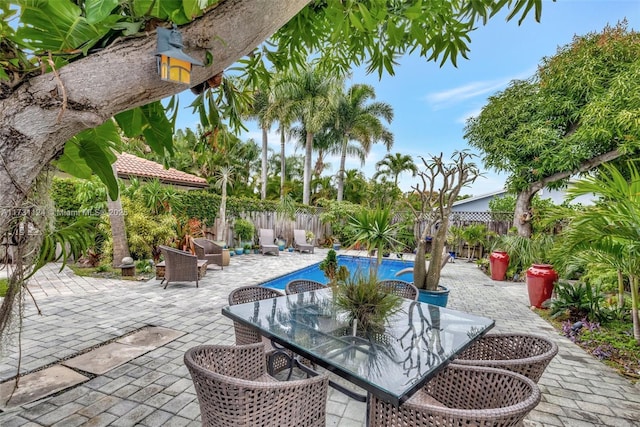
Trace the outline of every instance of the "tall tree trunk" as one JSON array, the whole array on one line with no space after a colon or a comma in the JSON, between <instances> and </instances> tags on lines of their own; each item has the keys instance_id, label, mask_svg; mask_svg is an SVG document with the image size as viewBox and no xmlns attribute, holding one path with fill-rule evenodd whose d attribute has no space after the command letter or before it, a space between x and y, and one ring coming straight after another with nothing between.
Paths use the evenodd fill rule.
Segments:
<instances>
[{"instance_id":1,"label":"tall tree trunk","mask_svg":"<svg viewBox=\"0 0 640 427\"><path fill-rule=\"evenodd\" d=\"M304 171L303 178L303 204L309 205L310 201L310 195L311 173L312 156L313 140L313 133L308 131L307 131L305 147Z\"/></svg>"},{"instance_id":2,"label":"tall tree trunk","mask_svg":"<svg viewBox=\"0 0 640 427\"><path fill-rule=\"evenodd\" d=\"M125 213L119 196L115 201L108 197L107 205L109 213L113 246L113 253L112 266L115 267L121 264L122 258L131 256L128 246L128 242L124 217ZM112 169L115 176L117 176L116 167L114 162Z\"/></svg>"},{"instance_id":3,"label":"tall tree trunk","mask_svg":"<svg viewBox=\"0 0 640 427\"><path fill-rule=\"evenodd\" d=\"M262 140L261 173L261 199L264 200L266 199L267 187L267 163L268 141L268 135L267 128L262 127Z\"/></svg>"},{"instance_id":4,"label":"tall tree trunk","mask_svg":"<svg viewBox=\"0 0 640 427\"><path fill-rule=\"evenodd\" d=\"M219 218L218 229L216 233L218 240L221 240L227 243L226 228L226 211L227 189L227 179L223 178L222 186L221 191L221 199L219 211Z\"/></svg>"},{"instance_id":5,"label":"tall tree trunk","mask_svg":"<svg viewBox=\"0 0 640 427\"><path fill-rule=\"evenodd\" d=\"M426 274L425 288L429 290L436 290L438 289L442 266L443 255L446 239L446 235L449 225L449 216L445 215L437 229L436 234L432 240L431 253L431 259Z\"/></svg>"},{"instance_id":6,"label":"tall tree trunk","mask_svg":"<svg viewBox=\"0 0 640 427\"><path fill-rule=\"evenodd\" d=\"M514 216L513 225L517 230L519 236L530 238L532 234L532 224L531 201L533 197L538 190L533 190L530 186L528 189L517 194Z\"/></svg>"},{"instance_id":7,"label":"tall tree trunk","mask_svg":"<svg viewBox=\"0 0 640 427\"><path fill-rule=\"evenodd\" d=\"M281 132L281 163L280 167L281 171L280 176L281 174L280 183L280 201L284 200L285 176L286 170L285 147L285 134L283 129Z\"/></svg>"},{"instance_id":8,"label":"tall tree trunk","mask_svg":"<svg viewBox=\"0 0 640 427\"><path fill-rule=\"evenodd\" d=\"M624 276L622 270L618 269L617 271L618 283L618 308L623 310L624 306L625 297Z\"/></svg>"},{"instance_id":9,"label":"tall tree trunk","mask_svg":"<svg viewBox=\"0 0 640 427\"><path fill-rule=\"evenodd\" d=\"M343 201L344 189L345 165L346 163L347 141L343 141L342 146L341 154L340 163L337 180L338 182L337 197L337 201Z\"/></svg>"},{"instance_id":10,"label":"tall tree trunk","mask_svg":"<svg viewBox=\"0 0 640 427\"><path fill-rule=\"evenodd\" d=\"M0 205L8 209L21 207L35 180L44 167L62 151L66 141L83 130L96 127L120 112L174 95L184 90L184 86L160 80L157 74L155 54L157 41L155 35L137 37L114 43L107 48L60 68L56 75L49 73L31 78L0 102L0 157L4 160L0 172ZM221 72L262 42L299 12L310 0L225 0L198 19L180 29L187 46L186 53L202 60L208 51L213 57L210 66L193 68L191 83L196 86ZM0 223L0 236L8 230L7 221Z\"/></svg>"}]
</instances>

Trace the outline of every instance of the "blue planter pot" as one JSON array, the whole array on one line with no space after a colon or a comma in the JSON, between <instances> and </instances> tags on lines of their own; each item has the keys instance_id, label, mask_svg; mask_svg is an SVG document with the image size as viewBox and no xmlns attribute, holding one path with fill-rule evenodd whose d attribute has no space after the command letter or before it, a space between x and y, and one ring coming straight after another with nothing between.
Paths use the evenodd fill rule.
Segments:
<instances>
[{"instance_id":1,"label":"blue planter pot","mask_svg":"<svg viewBox=\"0 0 640 427\"><path fill-rule=\"evenodd\" d=\"M448 302L449 289L443 286L440 286L441 290L435 291L419 290L419 294L418 301L435 305L442 307L446 307Z\"/></svg>"},{"instance_id":2,"label":"blue planter pot","mask_svg":"<svg viewBox=\"0 0 640 427\"><path fill-rule=\"evenodd\" d=\"M236 248L235 251L236 255L242 255L244 252L244 248Z\"/></svg>"}]
</instances>

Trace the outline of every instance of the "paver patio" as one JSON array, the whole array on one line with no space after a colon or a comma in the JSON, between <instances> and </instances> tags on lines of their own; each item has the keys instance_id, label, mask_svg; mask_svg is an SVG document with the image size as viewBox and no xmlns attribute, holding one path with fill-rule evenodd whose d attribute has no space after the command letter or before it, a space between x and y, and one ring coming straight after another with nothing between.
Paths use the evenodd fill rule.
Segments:
<instances>
[{"instance_id":1,"label":"paver patio","mask_svg":"<svg viewBox=\"0 0 640 427\"><path fill-rule=\"evenodd\" d=\"M30 287L43 313L41 317L27 299L22 337L22 354L21 373L30 373L52 366L147 326L167 328L184 334L102 374L84 373L90 380L37 401L9 408L0 414L0 426L74 426L78 425L153 426L200 425L197 398L182 358L187 348L204 343L234 343L232 322L221 315L221 308L227 304L227 295L234 287L258 283L319 261L326 255L326 250L317 250L315 254L283 253L279 256L247 255L232 258L230 265L223 270L210 270L196 289L195 283L175 284L164 290L157 279L143 282L87 278L74 275L68 268L58 273L59 265L47 265L32 281ZM531 426L640 426L640 386L634 385L566 339L529 309L525 286L521 283L493 282L470 263L459 260L444 268L441 283L451 289L448 307L496 319L496 326L492 332L520 332L541 334L557 342L559 351L540 381L542 401L524 423ZM362 426L364 421L364 405L330 389L327 426ZM0 362L0 382L16 375L17 351L14 341L3 353Z\"/></svg>"}]
</instances>

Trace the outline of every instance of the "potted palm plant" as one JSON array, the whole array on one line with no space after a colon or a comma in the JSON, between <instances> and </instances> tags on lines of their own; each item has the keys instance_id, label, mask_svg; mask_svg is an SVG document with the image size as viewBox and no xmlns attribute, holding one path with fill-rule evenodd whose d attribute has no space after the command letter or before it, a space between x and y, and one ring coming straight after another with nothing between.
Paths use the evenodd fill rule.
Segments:
<instances>
[{"instance_id":1,"label":"potted palm plant","mask_svg":"<svg viewBox=\"0 0 640 427\"><path fill-rule=\"evenodd\" d=\"M241 218L237 218L234 223L234 231L236 238L237 243L236 248L236 254L240 255L240 254L244 253L245 247L247 244L251 246L252 243L251 240L254 234L255 227L251 221Z\"/></svg>"}]
</instances>

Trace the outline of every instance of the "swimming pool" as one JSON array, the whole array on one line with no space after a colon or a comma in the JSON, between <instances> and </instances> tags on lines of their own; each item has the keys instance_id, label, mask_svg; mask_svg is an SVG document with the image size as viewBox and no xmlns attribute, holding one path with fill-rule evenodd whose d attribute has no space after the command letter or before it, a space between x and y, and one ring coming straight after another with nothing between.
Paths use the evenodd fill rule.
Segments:
<instances>
[{"instance_id":1,"label":"swimming pool","mask_svg":"<svg viewBox=\"0 0 640 427\"><path fill-rule=\"evenodd\" d=\"M320 262L295 271L261 283L262 286L280 290L284 290L287 283L294 279L304 279L313 280L326 284L328 281L323 272L319 267ZM378 280L391 279L396 279L395 274L399 271L409 267L413 267L414 262L395 259L389 259L383 258L381 264L378 269ZM365 272L368 270L370 263L375 263L375 258L340 255L337 258L339 266L345 265L352 275L357 271ZM412 283L413 279L413 274L404 274L399 278Z\"/></svg>"}]
</instances>

